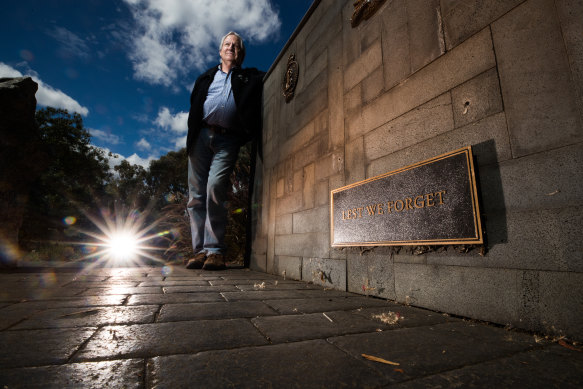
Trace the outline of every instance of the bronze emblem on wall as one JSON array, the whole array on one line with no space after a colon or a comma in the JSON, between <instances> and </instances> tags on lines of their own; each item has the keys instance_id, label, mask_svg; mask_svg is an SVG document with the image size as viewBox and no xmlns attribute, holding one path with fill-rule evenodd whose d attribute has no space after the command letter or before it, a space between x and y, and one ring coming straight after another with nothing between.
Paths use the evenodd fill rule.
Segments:
<instances>
[{"instance_id":1,"label":"bronze emblem on wall","mask_svg":"<svg viewBox=\"0 0 583 389\"><path fill-rule=\"evenodd\" d=\"M286 71L285 71L282 83L282 93L285 98L286 103L289 103L294 96L295 89L297 84L299 73L299 68L298 64L295 59L295 54L289 54L287 66Z\"/></svg>"},{"instance_id":2,"label":"bronze emblem on wall","mask_svg":"<svg viewBox=\"0 0 583 389\"><path fill-rule=\"evenodd\" d=\"M386 0L356 0L353 5L354 5L354 10L353 15L351 19L351 25L353 28L358 26L363 20L368 20L380 7Z\"/></svg>"}]
</instances>

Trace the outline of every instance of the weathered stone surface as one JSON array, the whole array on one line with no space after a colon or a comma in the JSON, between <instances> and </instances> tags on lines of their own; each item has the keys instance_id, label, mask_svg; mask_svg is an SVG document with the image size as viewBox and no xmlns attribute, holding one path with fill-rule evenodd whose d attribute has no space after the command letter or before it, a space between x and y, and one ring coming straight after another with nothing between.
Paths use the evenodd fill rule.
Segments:
<instances>
[{"instance_id":1,"label":"weathered stone surface","mask_svg":"<svg viewBox=\"0 0 583 389\"><path fill-rule=\"evenodd\" d=\"M191 382L207 388L220 388L234 385L240 388L283 387L322 388L337 384L347 388L373 387L387 382L375 370L355 360L323 340L311 341L226 351L214 351L184 356L185 355L154 358L150 364L148 380L157 388L187 388ZM216 365L229 367L224 369L213 369ZM333 375L326 374L327 371L334 371Z\"/></svg>"},{"instance_id":2,"label":"weathered stone surface","mask_svg":"<svg viewBox=\"0 0 583 389\"><path fill-rule=\"evenodd\" d=\"M514 157L518 157L583 141L583 134L581 118L577 105L577 97L570 74L569 63L561 33L554 1L548 0L529 0L491 25L502 90Z\"/></svg>"},{"instance_id":3,"label":"weathered stone surface","mask_svg":"<svg viewBox=\"0 0 583 389\"><path fill-rule=\"evenodd\" d=\"M68 388L72 389L79 388L95 389L112 388L143 388L145 370L143 361L136 359L127 360L79 363L56 366L35 367L6 370L0 370L0 377L2 377L2 383L5 388Z\"/></svg>"},{"instance_id":4,"label":"weathered stone surface","mask_svg":"<svg viewBox=\"0 0 583 389\"><path fill-rule=\"evenodd\" d=\"M193 320L218 319L228 319L275 315L277 313L263 302L257 301L244 301L242 302L204 303L180 304L168 304L163 306L158 317L158 322L165 322Z\"/></svg>"},{"instance_id":5,"label":"weathered stone surface","mask_svg":"<svg viewBox=\"0 0 583 389\"><path fill-rule=\"evenodd\" d=\"M172 294L151 294L131 295L128 301L128 305L141 305L164 304L178 303L195 302L213 302L224 301L224 300L219 293L174 293Z\"/></svg>"},{"instance_id":6,"label":"weathered stone surface","mask_svg":"<svg viewBox=\"0 0 583 389\"><path fill-rule=\"evenodd\" d=\"M445 52L445 46L442 28L442 19L439 7L440 0L409 0L407 3L407 9L409 36L409 47L411 59L411 71L414 72L433 61Z\"/></svg>"},{"instance_id":7,"label":"weathered stone surface","mask_svg":"<svg viewBox=\"0 0 583 389\"><path fill-rule=\"evenodd\" d=\"M373 332L379 329L386 329L388 326L379 321L377 321L344 311L328 311L325 313L317 313L297 315L291 315L253 318L252 321L272 342L277 343L290 342L328 337L338 335L365 332Z\"/></svg>"},{"instance_id":8,"label":"weathered stone surface","mask_svg":"<svg viewBox=\"0 0 583 389\"><path fill-rule=\"evenodd\" d=\"M137 306L133 307L125 306L117 307L98 307L76 308L67 308L49 309L34 315L14 326L10 329L33 329L56 328L87 327L96 327L105 325L122 324L136 324L153 322L155 314L159 310L159 306Z\"/></svg>"},{"instance_id":9,"label":"weathered stone surface","mask_svg":"<svg viewBox=\"0 0 583 389\"><path fill-rule=\"evenodd\" d=\"M492 115L503 111L503 104L500 89L500 84L496 69L494 68L451 90L452 98L452 105L455 123L455 127L460 127Z\"/></svg>"},{"instance_id":10,"label":"weathered stone surface","mask_svg":"<svg viewBox=\"0 0 583 389\"><path fill-rule=\"evenodd\" d=\"M348 255L347 260L347 271L348 279L347 290L351 292L391 299L395 300L393 261L389 258L383 255L372 255Z\"/></svg>"},{"instance_id":11,"label":"weathered stone surface","mask_svg":"<svg viewBox=\"0 0 583 389\"><path fill-rule=\"evenodd\" d=\"M456 46L491 23L499 18L525 0L492 0L488 1L474 0L441 0L441 6L444 23L444 27L446 44L448 50Z\"/></svg>"},{"instance_id":12,"label":"weathered stone surface","mask_svg":"<svg viewBox=\"0 0 583 389\"><path fill-rule=\"evenodd\" d=\"M558 346L549 346L548 348L530 350L513 355L506 358L489 361L413 380L393 387L401 389L410 388L431 388L463 386L468 387L513 387L518 382L525 387L554 387L577 388L583 386L583 379L581 374L582 354ZM552 374L539 375L540 371L552 372Z\"/></svg>"},{"instance_id":13,"label":"weathered stone surface","mask_svg":"<svg viewBox=\"0 0 583 389\"><path fill-rule=\"evenodd\" d=\"M311 257L328 257L329 253L329 246L330 242L329 237L329 231L324 232L283 235L275 236L275 255Z\"/></svg>"},{"instance_id":14,"label":"weathered stone surface","mask_svg":"<svg viewBox=\"0 0 583 389\"><path fill-rule=\"evenodd\" d=\"M328 230L329 223L329 207L321 207L295 213L293 215L293 233L299 233L322 232Z\"/></svg>"},{"instance_id":15,"label":"weathered stone surface","mask_svg":"<svg viewBox=\"0 0 583 389\"><path fill-rule=\"evenodd\" d=\"M406 328L361 335L351 335L329 339L330 342L345 351L359 360L364 360L360 354L372 355L399 364L398 368L403 371L395 371L395 366L368 361L366 363L384 374L391 383L410 380L412 378L436 373L505 356L511 353L533 349L537 346L533 337L523 334L508 332L502 329L477 325L473 327L461 322L435 325L429 328ZM499 346L495 348L490 347L490 343L495 343Z\"/></svg>"},{"instance_id":16,"label":"weathered stone surface","mask_svg":"<svg viewBox=\"0 0 583 389\"><path fill-rule=\"evenodd\" d=\"M103 288L91 288L86 290L78 294L84 296L103 295L136 294L134 295L142 294L157 294L162 293L162 287L128 287L121 285L122 286L114 285L109 286L111 287Z\"/></svg>"},{"instance_id":17,"label":"weathered stone surface","mask_svg":"<svg viewBox=\"0 0 583 389\"><path fill-rule=\"evenodd\" d=\"M348 296L330 297L329 298L319 297L315 297L307 299L289 299L265 300L264 302L278 311L281 315L289 315L329 311L344 310L359 310L368 307L385 307L389 309L397 309L402 306L381 299L369 298L353 295Z\"/></svg>"},{"instance_id":18,"label":"weathered stone surface","mask_svg":"<svg viewBox=\"0 0 583 389\"><path fill-rule=\"evenodd\" d=\"M206 286L177 286L163 287L163 291L165 294L178 293L186 293L207 292L234 291L238 289L232 285L212 286L208 285Z\"/></svg>"},{"instance_id":19,"label":"weathered stone surface","mask_svg":"<svg viewBox=\"0 0 583 389\"><path fill-rule=\"evenodd\" d=\"M382 53L380 41L378 41L365 50L358 59L351 64L349 66L345 71L344 78L344 89L345 91L349 90L366 77L375 69L380 68L382 61Z\"/></svg>"},{"instance_id":20,"label":"weathered stone surface","mask_svg":"<svg viewBox=\"0 0 583 389\"><path fill-rule=\"evenodd\" d=\"M452 266L423 265L413 264L395 263L395 292L397 301L417 306L422 306L435 310L505 324L518 322L522 289L519 281L521 272L516 270L506 270ZM455 284L455 288L450 287Z\"/></svg>"},{"instance_id":21,"label":"weathered stone surface","mask_svg":"<svg viewBox=\"0 0 583 389\"><path fill-rule=\"evenodd\" d=\"M315 284L339 290L346 290L346 260L341 260L323 259L315 257L304 257L302 265L302 280L312 282Z\"/></svg>"},{"instance_id":22,"label":"weathered stone surface","mask_svg":"<svg viewBox=\"0 0 583 389\"><path fill-rule=\"evenodd\" d=\"M77 350L95 332L96 328L89 328L69 329L54 329L11 331L6 331L0 332L0 368L13 367L36 366L50 364L58 364L65 363Z\"/></svg>"},{"instance_id":23,"label":"weathered stone surface","mask_svg":"<svg viewBox=\"0 0 583 389\"><path fill-rule=\"evenodd\" d=\"M123 357L152 357L162 355L193 353L210 349L220 349L267 344L266 340L246 319L233 319L231 320L203 320L192 322L180 322L122 326L107 326L100 329L82 349L73 357L75 362Z\"/></svg>"},{"instance_id":24,"label":"weathered stone surface","mask_svg":"<svg viewBox=\"0 0 583 389\"><path fill-rule=\"evenodd\" d=\"M302 257L278 256L276 258L276 264L273 270L279 275L284 276L290 279L301 280L302 270L301 272L302 264Z\"/></svg>"},{"instance_id":25,"label":"weathered stone surface","mask_svg":"<svg viewBox=\"0 0 583 389\"><path fill-rule=\"evenodd\" d=\"M321 297L322 290L314 290L310 289L306 290L299 290L273 290L263 291L259 290L239 292L225 292L221 294L230 302L233 301L260 300L281 299L287 299L317 297ZM345 292L334 290L325 290L325 295L331 297L348 296L349 294Z\"/></svg>"}]
</instances>

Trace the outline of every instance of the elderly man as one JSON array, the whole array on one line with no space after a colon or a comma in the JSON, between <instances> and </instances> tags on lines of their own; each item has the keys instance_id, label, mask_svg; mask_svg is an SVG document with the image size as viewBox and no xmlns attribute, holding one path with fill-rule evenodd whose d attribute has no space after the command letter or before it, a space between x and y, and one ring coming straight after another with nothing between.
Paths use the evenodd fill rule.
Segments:
<instances>
[{"instance_id":1,"label":"elderly man","mask_svg":"<svg viewBox=\"0 0 583 389\"><path fill-rule=\"evenodd\" d=\"M193 249L195 254L187 263L186 268L191 269L219 270L225 268L225 235L227 220L227 200L230 187L230 177L237 159L240 147L259 133L261 128L262 84L264 73L254 68L241 68L245 55L245 47L242 39L236 32L230 32L222 38L219 50L221 61L218 66L214 66L198 77L195 83L190 100L191 105L189 114L187 143L188 165L189 201L187 206L190 218Z\"/></svg>"}]
</instances>

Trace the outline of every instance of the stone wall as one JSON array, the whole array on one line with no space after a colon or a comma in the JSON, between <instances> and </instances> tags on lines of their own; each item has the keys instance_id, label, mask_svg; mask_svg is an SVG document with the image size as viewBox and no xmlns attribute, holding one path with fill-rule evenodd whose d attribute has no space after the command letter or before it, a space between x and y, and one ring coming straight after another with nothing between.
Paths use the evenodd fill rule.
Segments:
<instances>
[{"instance_id":1,"label":"stone wall","mask_svg":"<svg viewBox=\"0 0 583 389\"><path fill-rule=\"evenodd\" d=\"M583 2L571 0L387 0L373 17L352 29L353 0L316 0L266 77L264 91L264 159L261 168L261 187L256 191L259 204L251 264L252 268L323 284L329 287L377 296L445 312L543 332L583 339L583 244L582 234L583 166ZM331 190L469 145L474 147L487 245L485 256L476 249L464 254L452 247L436 253L386 247L336 249L330 246L330 194ZM280 87L289 54L295 54L300 71L295 97L287 104Z\"/></svg>"}]
</instances>

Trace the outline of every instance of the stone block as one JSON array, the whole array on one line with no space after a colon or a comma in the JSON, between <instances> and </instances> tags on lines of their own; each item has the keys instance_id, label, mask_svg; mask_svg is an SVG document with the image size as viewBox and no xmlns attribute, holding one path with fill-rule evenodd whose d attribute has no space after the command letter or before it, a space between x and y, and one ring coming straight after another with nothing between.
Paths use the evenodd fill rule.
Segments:
<instances>
[{"instance_id":1,"label":"stone block","mask_svg":"<svg viewBox=\"0 0 583 389\"><path fill-rule=\"evenodd\" d=\"M342 42L339 38L330 44L329 52L339 53L337 55L329 54L328 59L329 62L328 67L329 78L328 95L328 114L326 119L329 123L329 149L335 149L343 146L344 142L344 104L343 85L344 69L342 65L341 55L342 51Z\"/></svg>"},{"instance_id":2,"label":"stone block","mask_svg":"<svg viewBox=\"0 0 583 389\"><path fill-rule=\"evenodd\" d=\"M395 263L395 289L397 301L434 310L503 324L514 323L519 319L519 307L521 299L520 277L522 272L517 270L478 268L455 266L435 266Z\"/></svg>"},{"instance_id":3,"label":"stone block","mask_svg":"<svg viewBox=\"0 0 583 389\"><path fill-rule=\"evenodd\" d=\"M13 367L36 366L66 363L69 359L79 348L85 342L95 333L96 328L69 328L65 329L51 329L16 331L6 331L0 332L0 368Z\"/></svg>"},{"instance_id":4,"label":"stone block","mask_svg":"<svg viewBox=\"0 0 583 389\"><path fill-rule=\"evenodd\" d=\"M377 97L381 94L384 88L383 68L381 66L374 70L365 78L361 81L362 87L361 89L362 93L362 98L363 104L365 104Z\"/></svg>"},{"instance_id":5,"label":"stone block","mask_svg":"<svg viewBox=\"0 0 583 389\"><path fill-rule=\"evenodd\" d=\"M411 72L414 73L437 58L445 52L445 46L443 37L441 16L439 0L409 0L407 3L407 17L409 33L409 45L411 65Z\"/></svg>"},{"instance_id":6,"label":"stone block","mask_svg":"<svg viewBox=\"0 0 583 389\"><path fill-rule=\"evenodd\" d=\"M343 150L336 150L334 152L322 157L316 162L315 169L315 179L318 180L331 176L344 171L344 155Z\"/></svg>"},{"instance_id":7,"label":"stone block","mask_svg":"<svg viewBox=\"0 0 583 389\"><path fill-rule=\"evenodd\" d=\"M380 40L364 51L358 59L350 64L348 66L345 70L344 79L344 90L347 91L351 89L378 68L382 65L382 53Z\"/></svg>"},{"instance_id":8,"label":"stone block","mask_svg":"<svg viewBox=\"0 0 583 389\"><path fill-rule=\"evenodd\" d=\"M341 310L360 310L365 308L376 307L380 309L388 309L397 310L403 306L380 299L367 298L362 296L356 296L352 295L347 297L334 297L303 299L291 299L269 300L263 301L283 315L312 313L317 312L327 312Z\"/></svg>"},{"instance_id":9,"label":"stone block","mask_svg":"<svg viewBox=\"0 0 583 389\"><path fill-rule=\"evenodd\" d=\"M301 91L296 90L296 94L293 100L294 104L294 114L286 123L296 123L296 126L304 126L320 112L328 106L328 72L324 70L314 78L314 80Z\"/></svg>"},{"instance_id":10,"label":"stone block","mask_svg":"<svg viewBox=\"0 0 583 389\"><path fill-rule=\"evenodd\" d=\"M306 56L306 66L313 66L312 63L321 53L326 51L329 46L335 41L340 40L339 35L343 26L343 20L341 16L340 8L343 4L334 0L333 4L325 4L321 3L311 19L313 26L305 26L307 32L305 40Z\"/></svg>"},{"instance_id":11,"label":"stone block","mask_svg":"<svg viewBox=\"0 0 583 389\"><path fill-rule=\"evenodd\" d=\"M407 82L399 84L362 108L360 115L352 115L347 117L346 125L348 137L353 138L378 127L427 102L483 72L495 66L495 58L489 29L485 29L456 48L442 56L408 78Z\"/></svg>"},{"instance_id":12,"label":"stone block","mask_svg":"<svg viewBox=\"0 0 583 389\"><path fill-rule=\"evenodd\" d=\"M580 184L583 180L583 144L580 144L522 158L505 161L498 166L483 167L480 171L480 184L482 188L483 203L486 212L502 209L509 211L518 211L579 206L583 197L583 188ZM501 186L492 192L487 189L495 186ZM497 198L501 191L504 199ZM494 198L489 197L493 192Z\"/></svg>"},{"instance_id":13,"label":"stone block","mask_svg":"<svg viewBox=\"0 0 583 389\"><path fill-rule=\"evenodd\" d=\"M505 115L501 113L463 127L443 134L405 149L372 161L367 168L367 177L372 177L381 174L461 148L470 145L477 160L479 166L494 164L498 161L503 161L511 158L510 147L506 124Z\"/></svg>"},{"instance_id":14,"label":"stone block","mask_svg":"<svg viewBox=\"0 0 583 389\"><path fill-rule=\"evenodd\" d=\"M293 233L298 234L316 232L325 232L329 230L330 214L329 207L321 207L315 208L293 214Z\"/></svg>"},{"instance_id":15,"label":"stone block","mask_svg":"<svg viewBox=\"0 0 583 389\"><path fill-rule=\"evenodd\" d=\"M395 366L368 361L369 365L380 371L393 383L401 381L409 381L417 377L421 377L507 356L518 352L537 348L537 344L531 335L516 333L509 334L506 330L480 324L469 326L462 322L455 322L431 326L431 331L426 327L406 328L366 334L350 335L329 339L330 342L354 357L359 359L363 353L379 357L391 361L397 361L403 373L395 374ZM411 351L420 349L424 351L417 353ZM410 385L408 387L428 387L422 385L418 386ZM491 347L495 344L500 347Z\"/></svg>"},{"instance_id":16,"label":"stone block","mask_svg":"<svg viewBox=\"0 0 583 389\"><path fill-rule=\"evenodd\" d=\"M293 231L292 227L293 225L292 213L288 214L281 215L276 217L275 232L278 236L279 235L291 234Z\"/></svg>"},{"instance_id":17,"label":"stone block","mask_svg":"<svg viewBox=\"0 0 583 389\"><path fill-rule=\"evenodd\" d=\"M228 348L267 344L267 340L258 332L247 319L232 319L230 320L204 320L124 326L109 326L101 328L91 339L82 350L76 353L74 358L75 362L118 357L153 357L161 355L194 353L205 350L219 348Z\"/></svg>"},{"instance_id":18,"label":"stone block","mask_svg":"<svg viewBox=\"0 0 583 389\"><path fill-rule=\"evenodd\" d=\"M576 91L572 82L568 59L557 15L554 0L529 0L502 17L492 25L492 32L498 65L505 110L507 117L514 158L583 141L581 116L577 106L577 98Z\"/></svg>"},{"instance_id":19,"label":"stone block","mask_svg":"<svg viewBox=\"0 0 583 389\"><path fill-rule=\"evenodd\" d=\"M365 166L364 143L363 137L358 137L347 144L345 153L346 157L346 169L345 167L346 182L350 183L354 183L365 179Z\"/></svg>"},{"instance_id":20,"label":"stone block","mask_svg":"<svg viewBox=\"0 0 583 389\"><path fill-rule=\"evenodd\" d=\"M362 255L357 254L347 255L347 274L348 278L347 283L348 291L350 292L379 297L393 300L395 299L393 261L393 256L368 254Z\"/></svg>"},{"instance_id":21,"label":"stone block","mask_svg":"<svg viewBox=\"0 0 583 389\"><path fill-rule=\"evenodd\" d=\"M300 69L300 73L304 83L308 85L321 73L327 70L328 62L328 51L329 50L325 49L317 53L319 54L310 65L303 69Z\"/></svg>"},{"instance_id":22,"label":"stone block","mask_svg":"<svg viewBox=\"0 0 583 389\"><path fill-rule=\"evenodd\" d=\"M578 0L560 0L555 2L560 21L562 33L564 38L570 65L572 78L574 85L577 90L579 99L579 109L583 116L583 23L580 21L583 20L583 3Z\"/></svg>"},{"instance_id":23,"label":"stone block","mask_svg":"<svg viewBox=\"0 0 583 389\"><path fill-rule=\"evenodd\" d=\"M299 169L301 170L294 170L293 173L293 191L303 191L303 187L304 177L303 169Z\"/></svg>"},{"instance_id":24,"label":"stone block","mask_svg":"<svg viewBox=\"0 0 583 389\"><path fill-rule=\"evenodd\" d=\"M147 294L130 296L127 305L153 305L195 302L216 302L225 301L217 291L216 293L185 293L163 294Z\"/></svg>"},{"instance_id":25,"label":"stone block","mask_svg":"<svg viewBox=\"0 0 583 389\"><path fill-rule=\"evenodd\" d=\"M559 335L566 335L573 339L579 340L583 340L583 317L580 312L583 312L583 272L572 273L562 272L540 272L539 281L540 283L538 296L541 327L540 329Z\"/></svg>"},{"instance_id":26,"label":"stone block","mask_svg":"<svg viewBox=\"0 0 583 389\"><path fill-rule=\"evenodd\" d=\"M302 258L298 257L284 256L277 256L277 260L276 273L281 276L287 279L301 280L302 270Z\"/></svg>"},{"instance_id":27,"label":"stone block","mask_svg":"<svg viewBox=\"0 0 583 389\"><path fill-rule=\"evenodd\" d=\"M169 304L162 306L157 322L193 321L197 320L216 319L250 318L250 317L275 315L277 313L263 302L257 301L251 301L247 302L232 302L210 303L176 304Z\"/></svg>"},{"instance_id":28,"label":"stone block","mask_svg":"<svg viewBox=\"0 0 583 389\"><path fill-rule=\"evenodd\" d=\"M148 379L154 387L169 388L179 388L185 383L194 383L201 387L229 387L235 383L239 387L255 388L260 387L329 387L332 381L348 388L369 387L377 387L386 382L376 371L351 357L323 340L312 340L312 341L230 350L212 351L191 355L164 356L152 359ZM216 370L215 366L229 366L229 368ZM334 371L334 377L321 372Z\"/></svg>"},{"instance_id":29,"label":"stone block","mask_svg":"<svg viewBox=\"0 0 583 389\"><path fill-rule=\"evenodd\" d=\"M476 0L441 0L441 6L444 23L444 28L447 50L450 50L499 18L525 0L492 0L488 1Z\"/></svg>"},{"instance_id":30,"label":"stone block","mask_svg":"<svg viewBox=\"0 0 583 389\"><path fill-rule=\"evenodd\" d=\"M330 200L330 192L328 188L328 180L321 180L316 183L315 202L315 206L317 206L328 205Z\"/></svg>"},{"instance_id":31,"label":"stone block","mask_svg":"<svg viewBox=\"0 0 583 389\"><path fill-rule=\"evenodd\" d=\"M65 364L66 365L20 368L0 371L4 388L16 388L25 386L30 387L80 388L96 389L101 388L139 388L143 387L145 371L144 361L140 359L123 360Z\"/></svg>"},{"instance_id":32,"label":"stone block","mask_svg":"<svg viewBox=\"0 0 583 389\"><path fill-rule=\"evenodd\" d=\"M382 22L382 39L384 83L385 90L388 90L398 84L411 74L411 61L407 10L406 0L394 0L386 5L385 11L381 14Z\"/></svg>"},{"instance_id":33,"label":"stone block","mask_svg":"<svg viewBox=\"0 0 583 389\"><path fill-rule=\"evenodd\" d=\"M315 203L315 165L311 164L306 166L303 170L303 199L304 207L308 209L313 208Z\"/></svg>"},{"instance_id":34,"label":"stone block","mask_svg":"<svg viewBox=\"0 0 583 389\"><path fill-rule=\"evenodd\" d=\"M317 232L286 235L279 235L275 236L275 255L311 257L328 257L330 248L330 234L328 230L324 232Z\"/></svg>"},{"instance_id":35,"label":"stone block","mask_svg":"<svg viewBox=\"0 0 583 389\"><path fill-rule=\"evenodd\" d=\"M448 92L403 115L374 130L367 133L364 138L364 150L367 161L371 161L409 147L447 132L451 131L454 127L454 123L452 114L451 97Z\"/></svg>"},{"instance_id":36,"label":"stone block","mask_svg":"<svg viewBox=\"0 0 583 389\"><path fill-rule=\"evenodd\" d=\"M346 261L344 260L325 259L314 257L307 257L305 256L303 260L302 269L302 280L312 282L317 285L333 288L337 290L346 290Z\"/></svg>"},{"instance_id":37,"label":"stone block","mask_svg":"<svg viewBox=\"0 0 583 389\"><path fill-rule=\"evenodd\" d=\"M303 206L303 200L302 191L293 192L281 198L276 199L276 215L281 215L301 210Z\"/></svg>"},{"instance_id":38,"label":"stone block","mask_svg":"<svg viewBox=\"0 0 583 389\"><path fill-rule=\"evenodd\" d=\"M460 127L500 112L504 110L500 89L500 84L496 69L492 68L484 73L451 90L453 114L454 116L455 127Z\"/></svg>"},{"instance_id":39,"label":"stone block","mask_svg":"<svg viewBox=\"0 0 583 389\"><path fill-rule=\"evenodd\" d=\"M298 142L292 153L293 163L293 169L297 170L301 169L317 160L320 156L326 153L327 143L327 139L320 135L312 138L308 142L304 143Z\"/></svg>"}]
</instances>

